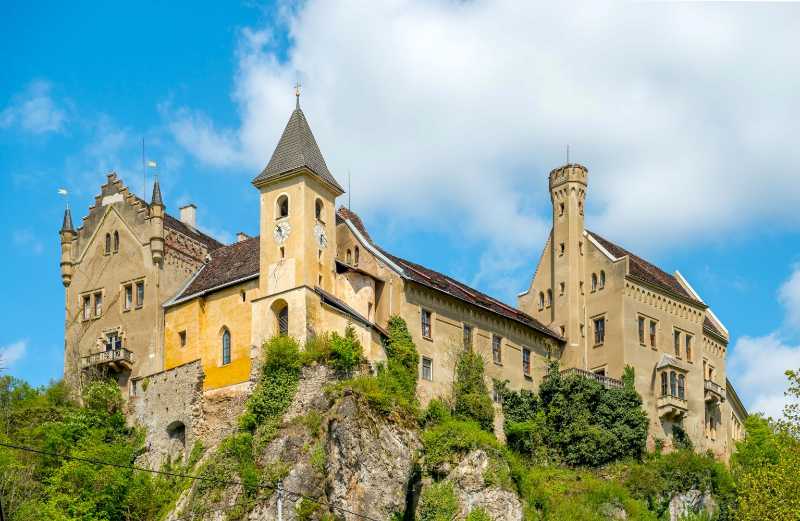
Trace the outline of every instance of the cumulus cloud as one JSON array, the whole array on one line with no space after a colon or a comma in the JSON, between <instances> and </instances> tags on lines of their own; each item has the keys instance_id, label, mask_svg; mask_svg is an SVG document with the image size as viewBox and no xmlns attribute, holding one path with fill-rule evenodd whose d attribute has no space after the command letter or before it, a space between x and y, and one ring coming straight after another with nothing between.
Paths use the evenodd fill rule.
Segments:
<instances>
[{"instance_id":1,"label":"cumulus cloud","mask_svg":"<svg viewBox=\"0 0 800 521\"><path fill-rule=\"evenodd\" d=\"M29 133L40 134L63 131L67 118L67 111L55 102L51 96L52 85L45 81L38 80L33 82L22 92L13 97L11 102L0 114L0 128L18 126Z\"/></svg>"},{"instance_id":2,"label":"cumulus cloud","mask_svg":"<svg viewBox=\"0 0 800 521\"><path fill-rule=\"evenodd\" d=\"M679 241L694 240L779 215L796 222L792 208L800 203L799 150L793 145L800 99L794 95L800 76L793 66L795 36L800 29L800 18L787 15L794 6L628 3L547 6L514 2L431 2L417 1L342 5L311 0L291 14L288 23L292 44L287 59L280 61L268 28L243 30L233 96L241 115L241 126L221 129L199 111L182 108L171 115L176 138L200 159L214 165L247 165L254 172L266 163L292 106L290 86L299 70L306 83L302 103L332 170L341 178L350 168L359 209L370 211L380 208L451 219L457 215L481 238L501 236L501 243L528 248L542 242L547 212L545 173L563 161L565 145L572 144L573 158L588 165L591 172L590 208L595 226L652 250Z\"/></svg>"},{"instance_id":3,"label":"cumulus cloud","mask_svg":"<svg viewBox=\"0 0 800 521\"><path fill-rule=\"evenodd\" d=\"M796 265L792 274L788 280L782 285L779 291L779 298L786 310L786 318L787 324L796 330L800 327L800 265Z\"/></svg>"},{"instance_id":4,"label":"cumulus cloud","mask_svg":"<svg viewBox=\"0 0 800 521\"><path fill-rule=\"evenodd\" d=\"M8 345L0 347L0 367L7 368L11 367L18 361L24 357L26 353L28 345L28 340L24 339Z\"/></svg>"}]
</instances>

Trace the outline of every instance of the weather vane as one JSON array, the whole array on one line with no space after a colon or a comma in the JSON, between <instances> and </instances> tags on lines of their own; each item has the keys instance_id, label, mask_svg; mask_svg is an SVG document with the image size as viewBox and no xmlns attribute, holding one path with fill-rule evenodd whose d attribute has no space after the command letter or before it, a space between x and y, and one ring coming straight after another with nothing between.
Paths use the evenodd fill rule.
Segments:
<instances>
[{"instance_id":1,"label":"weather vane","mask_svg":"<svg viewBox=\"0 0 800 521\"><path fill-rule=\"evenodd\" d=\"M299 78L296 81L295 86L296 106L299 110L300 105L299 104L299 99L301 91L301 86L302 86L300 81Z\"/></svg>"}]
</instances>

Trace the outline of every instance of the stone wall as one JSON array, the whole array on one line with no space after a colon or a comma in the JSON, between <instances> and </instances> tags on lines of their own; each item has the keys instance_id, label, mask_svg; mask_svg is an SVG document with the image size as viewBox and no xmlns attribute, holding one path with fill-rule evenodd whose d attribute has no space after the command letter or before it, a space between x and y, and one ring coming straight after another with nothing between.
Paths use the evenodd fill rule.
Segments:
<instances>
[{"instance_id":1,"label":"stone wall","mask_svg":"<svg viewBox=\"0 0 800 521\"><path fill-rule=\"evenodd\" d=\"M160 466L168 455L173 459L184 458L191 450L200 433L204 430L203 395L203 385L204 375L200 360L196 360L174 368L131 380L128 420L146 429L147 452L142 463L154 468Z\"/></svg>"}]
</instances>

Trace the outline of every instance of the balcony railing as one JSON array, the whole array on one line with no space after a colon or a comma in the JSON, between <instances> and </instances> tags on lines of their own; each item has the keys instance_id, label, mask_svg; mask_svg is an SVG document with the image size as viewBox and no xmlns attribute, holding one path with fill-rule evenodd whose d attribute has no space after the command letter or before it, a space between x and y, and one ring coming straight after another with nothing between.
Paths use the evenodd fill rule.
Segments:
<instances>
[{"instance_id":1,"label":"balcony railing","mask_svg":"<svg viewBox=\"0 0 800 521\"><path fill-rule=\"evenodd\" d=\"M724 387L711 380L706 379L704 382L705 395L706 401L718 401L723 402L725 398L726 391Z\"/></svg>"},{"instance_id":2,"label":"balcony railing","mask_svg":"<svg viewBox=\"0 0 800 521\"><path fill-rule=\"evenodd\" d=\"M688 403L685 399L669 394L664 394L657 398L657 407L659 412L659 416L665 417L674 416L680 416L688 411Z\"/></svg>"},{"instance_id":3,"label":"balcony railing","mask_svg":"<svg viewBox=\"0 0 800 521\"><path fill-rule=\"evenodd\" d=\"M98 367L106 365L115 370L131 369L134 362L134 353L124 348L118 348L99 352L88 355L81 358L81 365L84 370L93 367Z\"/></svg>"},{"instance_id":4,"label":"balcony railing","mask_svg":"<svg viewBox=\"0 0 800 521\"><path fill-rule=\"evenodd\" d=\"M578 376L596 381L608 389L619 389L623 388L623 381L619 380L585 370L576 368L570 368L560 371L560 375L563 377L570 376Z\"/></svg>"}]
</instances>

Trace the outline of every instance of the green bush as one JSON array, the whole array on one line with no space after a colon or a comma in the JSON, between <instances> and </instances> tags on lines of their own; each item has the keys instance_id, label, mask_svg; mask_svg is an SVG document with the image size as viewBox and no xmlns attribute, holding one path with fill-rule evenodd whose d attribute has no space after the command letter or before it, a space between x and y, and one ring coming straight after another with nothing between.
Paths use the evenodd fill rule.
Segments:
<instances>
[{"instance_id":1,"label":"green bush","mask_svg":"<svg viewBox=\"0 0 800 521\"><path fill-rule=\"evenodd\" d=\"M452 521L457 513L459 508L457 499L452 484L448 482L441 482L432 484L424 488L420 497L419 516L419 521Z\"/></svg>"},{"instance_id":2,"label":"green bush","mask_svg":"<svg viewBox=\"0 0 800 521\"><path fill-rule=\"evenodd\" d=\"M451 419L451 415L450 406L441 399L437 398L431 400L423 414L420 422L423 426L428 427L441 424Z\"/></svg>"},{"instance_id":3,"label":"green bush","mask_svg":"<svg viewBox=\"0 0 800 521\"><path fill-rule=\"evenodd\" d=\"M494 406L488 392L484 378L484 362L482 357L477 353L471 350L465 350L459 356L456 363L453 390L453 416L465 420L474 420L486 431L493 431L494 423Z\"/></svg>"},{"instance_id":4,"label":"green bush","mask_svg":"<svg viewBox=\"0 0 800 521\"><path fill-rule=\"evenodd\" d=\"M112 414L120 410L122 405L122 396L118 384L112 380L94 380L87 385L83 390L82 396L83 402L88 409L99 412L105 412Z\"/></svg>"},{"instance_id":5,"label":"green bush","mask_svg":"<svg viewBox=\"0 0 800 521\"><path fill-rule=\"evenodd\" d=\"M471 510L465 519L465 521L493 521L486 512L483 508L477 508L472 510Z\"/></svg>"},{"instance_id":6,"label":"green bush","mask_svg":"<svg viewBox=\"0 0 800 521\"><path fill-rule=\"evenodd\" d=\"M330 336L330 350L331 366L338 371L349 374L362 362L362 347L356 336L354 328L348 324L345 330L345 335L341 336L335 332Z\"/></svg>"},{"instance_id":7,"label":"green bush","mask_svg":"<svg viewBox=\"0 0 800 521\"><path fill-rule=\"evenodd\" d=\"M432 427L423 432L422 438L424 450L424 462L427 471L435 474L437 468L443 463L456 463L469 452L476 449L482 449L494 454L500 453L503 449L501 444L497 440L494 435L484 430L476 423L472 421L466 421L454 419Z\"/></svg>"}]
</instances>

